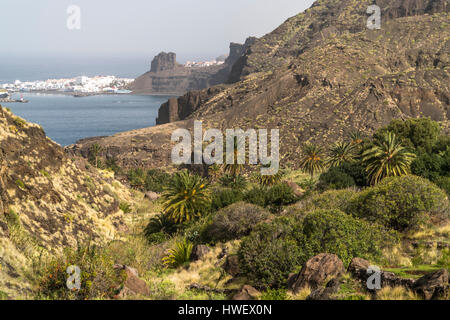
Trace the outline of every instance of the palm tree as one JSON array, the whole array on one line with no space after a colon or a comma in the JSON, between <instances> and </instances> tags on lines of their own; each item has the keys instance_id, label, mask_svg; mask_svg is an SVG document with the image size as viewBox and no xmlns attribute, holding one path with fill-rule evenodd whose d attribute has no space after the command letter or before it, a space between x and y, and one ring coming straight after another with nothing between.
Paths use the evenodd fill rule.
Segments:
<instances>
[{"instance_id":1,"label":"palm tree","mask_svg":"<svg viewBox=\"0 0 450 320\"><path fill-rule=\"evenodd\" d=\"M238 163L238 144L237 137L234 137L234 147L233 145L234 153L234 162L231 164L227 163L226 158L227 160L227 156L225 151L224 158L224 162L223 169L224 173L229 174L235 178L243 171L244 167L244 165Z\"/></svg>"},{"instance_id":2,"label":"palm tree","mask_svg":"<svg viewBox=\"0 0 450 320\"><path fill-rule=\"evenodd\" d=\"M95 162L95 167L98 168L98 157L101 151L102 151L102 147L99 144L95 143L90 148L90 153L93 158Z\"/></svg>"},{"instance_id":3,"label":"palm tree","mask_svg":"<svg viewBox=\"0 0 450 320\"><path fill-rule=\"evenodd\" d=\"M323 153L323 149L317 145L308 143L304 145L303 152L303 156L300 161L300 167L311 175L312 180L315 174L323 170L325 166L325 163Z\"/></svg>"},{"instance_id":4,"label":"palm tree","mask_svg":"<svg viewBox=\"0 0 450 320\"><path fill-rule=\"evenodd\" d=\"M341 142L336 142L331 148L329 152L329 157L326 163L332 167L336 167L346 162L351 162L355 160L356 154L355 149L355 145L350 142L351 143Z\"/></svg>"},{"instance_id":5,"label":"palm tree","mask_svg":"<svg viewBox=\"0 0 450 320\"><path fill-rule=\"evenodd\" d=\"M349 136L351 141L351 144L355 145L359 145L362 144L363 140L363 135L361 131L359 130L354 130L356 131L352 131Z\"/></svg>"},{"instance_id":6,"label":"palm tree","mask_svg":"<svg viewBox=\"0 0 450 320\"><path fill-rule=\"evenodd\" d=\"M259 174L257 178L258 183L263 186L272 186L277 184L280 183L283 175L280 170L275 174L271 175L263 175ZM270 168L271 164L267 164L269 165L262 165L263 168Z\"/></svg>"},{"instance_id":7,"label":"palm tree","mask_svg":"<svg viewBox=\"0 0 450 320\"><path fill-rule=\"evenodd\" d=\"M214 164L208 167L208 175L212 183L213 182L217 182L221 176L221 167L216 164Z\"/></svg>"},{"instance_id":8,"label":"palm tree","mask_svg":"<svg viewBox=\"0 0 450 320\"><path fill-rule=\"evenodd\" d=\"M374 185L381 181L384 178L390 176L400 176L404 174L408 174L410 171L410 166L415 157L415 155L402 146L393 132L388 132L375 141L375 146L363 152L362 157L363 164L366 166L366 171L368 174L371 184Z\"/></svg>"},{"instance_id":9,"label":"palm tree","mask_svg":"<svg viewBox=\"0 0 450 320\"><path fill-rule=\"evenodd\" d=\"M171 181L162 196L163 201L163 212L176 223L182 223L190 220L206 211L210 204L210 196L205 179L202 178L196 175L192 175L185 170L184 171L177 173Z\"/></svg>"}]
</instances>

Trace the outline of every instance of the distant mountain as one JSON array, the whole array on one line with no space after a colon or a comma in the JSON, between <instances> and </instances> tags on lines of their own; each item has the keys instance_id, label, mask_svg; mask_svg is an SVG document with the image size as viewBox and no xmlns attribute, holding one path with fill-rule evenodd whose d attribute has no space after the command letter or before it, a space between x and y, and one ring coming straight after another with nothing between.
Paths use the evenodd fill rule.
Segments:
<instances>
[{"instance_id":1,"label":"distant mountain","mask_svg":"<svg viewBox=\"0 0 450 320\"><path fill-rule=\"evenodd\" d=\"M257 38L248 38L245 44L230 43L230 52L227 58L219 57L224 63L220 65L216 65L205 67L186 67L176 62L176 54L171 52L170 53L162 52L153 59L150 70L138 78L131 84L130 88L134 93L157 94L169 94L180 95L192 90L200 90L208 87L227 82L231 72L232 67L236 61L244 55L248 46L254 42Z\"/></svg>"},{"instance_id":2,"label":"distant mountain","mask_svg":"<svg viewBox=\"0 0 450 320\"><path fill-rule=\"evenodd\" d=\"M394 119L404 119L412 117L430 117L448 127L450 98L449 85L450 20L448 0L365 0L361 1L345 0L319 0L311 8L289 19L274 31L252 42L244 53L232 66L227 83L196 91L192 91L177 99L172 99L161 107L158 120L159 126L94 140L107 148L125 167L134 164L153 166L168 164L170 159L170 134L176 127L191 128L195 119L204 120L204 128L280 128L282 164L295 167L298 163L298 155L304 142L313 141L325 145L344 138L352 131L358 129L370 134ZM366 23L369 16L365 10L374 3L381 7L382 23L380 30L368 30ZM89 143L81 143L71 148L77 154L89 147Z\"/></svg>"}]
</instances>

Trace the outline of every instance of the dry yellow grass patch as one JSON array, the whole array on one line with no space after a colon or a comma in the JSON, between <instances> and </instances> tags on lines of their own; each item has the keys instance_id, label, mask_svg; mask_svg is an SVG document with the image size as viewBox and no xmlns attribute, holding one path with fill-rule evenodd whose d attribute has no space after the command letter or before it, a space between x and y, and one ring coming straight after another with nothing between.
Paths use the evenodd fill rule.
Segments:
<instances>
[{"instance_id":1,"label":"dry yellow grass patch","mask_svg":"<svg viewBox=\"0 0 450 320\"><path fill-rule=\"evenodd\" d=\"M377 300L420 300L420 298L413 292L404 288L405 287L385 287L378 291L377 294Z\"/></svg>"},{"instance_id":2,"label":"dry yellow grass patch","mask_svg":"<svg viewBox=\"0 0 450 320\"><path fill-rule=\"evenodd\" d=\"M310 295L312 291L310 287L309 286L305 286L296 294L295 294L292 292L288 292L288 296L293 300L306 300L306 298Z\"/></svg>"}]
</instances>

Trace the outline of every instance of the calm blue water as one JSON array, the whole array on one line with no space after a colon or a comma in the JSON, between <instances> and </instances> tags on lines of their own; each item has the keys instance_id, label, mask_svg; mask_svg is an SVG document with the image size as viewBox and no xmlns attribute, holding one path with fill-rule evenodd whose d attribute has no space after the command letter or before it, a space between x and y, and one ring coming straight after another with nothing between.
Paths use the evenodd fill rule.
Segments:
<instances>
[{"instance_id":1,"label":"calm blue water","mask_svg":"<svg viewBox=\"0 0 450 320\"><path fill-rule=\"evenodd\" d=\"M29 94L22 95L30 103L8 103L3 105L9 108L17 115L31 122L40 124L51 139L63 146L75 143L77 140L88 137L113 135L115 133L154 126L160 105L170 97L162 96L115 95L94 96L79 98L65 95ZM16 94L14 98L20 98Z\"/></svg>"}]
</instances>

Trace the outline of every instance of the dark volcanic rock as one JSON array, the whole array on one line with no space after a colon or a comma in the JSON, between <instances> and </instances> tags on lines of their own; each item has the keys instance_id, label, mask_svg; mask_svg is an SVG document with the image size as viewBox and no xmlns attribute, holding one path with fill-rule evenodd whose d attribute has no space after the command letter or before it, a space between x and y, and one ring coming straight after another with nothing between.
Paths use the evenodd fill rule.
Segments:
<instances>
[{"instance_id":1,"label":"dark volcanic rock","mask_svg":"<svg viewBox=\"0 0 450 320\"><path fill-rule=\"evenodd\" d=\"M413 290L420 294L424 299L428 300L437 299L447 295L449 288L449 275L447 269L443 269L435 272L429 273L424 276L416 281L413 286Z\"/></svg>"},{"instance_id":2,"label":"dark volcanic rock","mask_svg":"<svg viewBox=\"0 0 450 320\"><path fill-rule=\"evenodd\" d=\"M232 256L227 256L225 263L224 262L223 268L226 272L234 277L240 274L240 272L239 259L237 255L230 255Z\"/></svg>"},{"instance_id":3,"label":"dark volcanic rock","mask_svg":"<svg viewBox=\"0 0 450 320\"><path fill-rule=\"evenodd\" d=\"M340 280L336 279L332 279L332 280L328 282L325 288L319 288L311 292L311 293L307 298L307 300L331 300L333 295L337 293L339 291L341 284Z\"/></svg>"}]
</instances>

